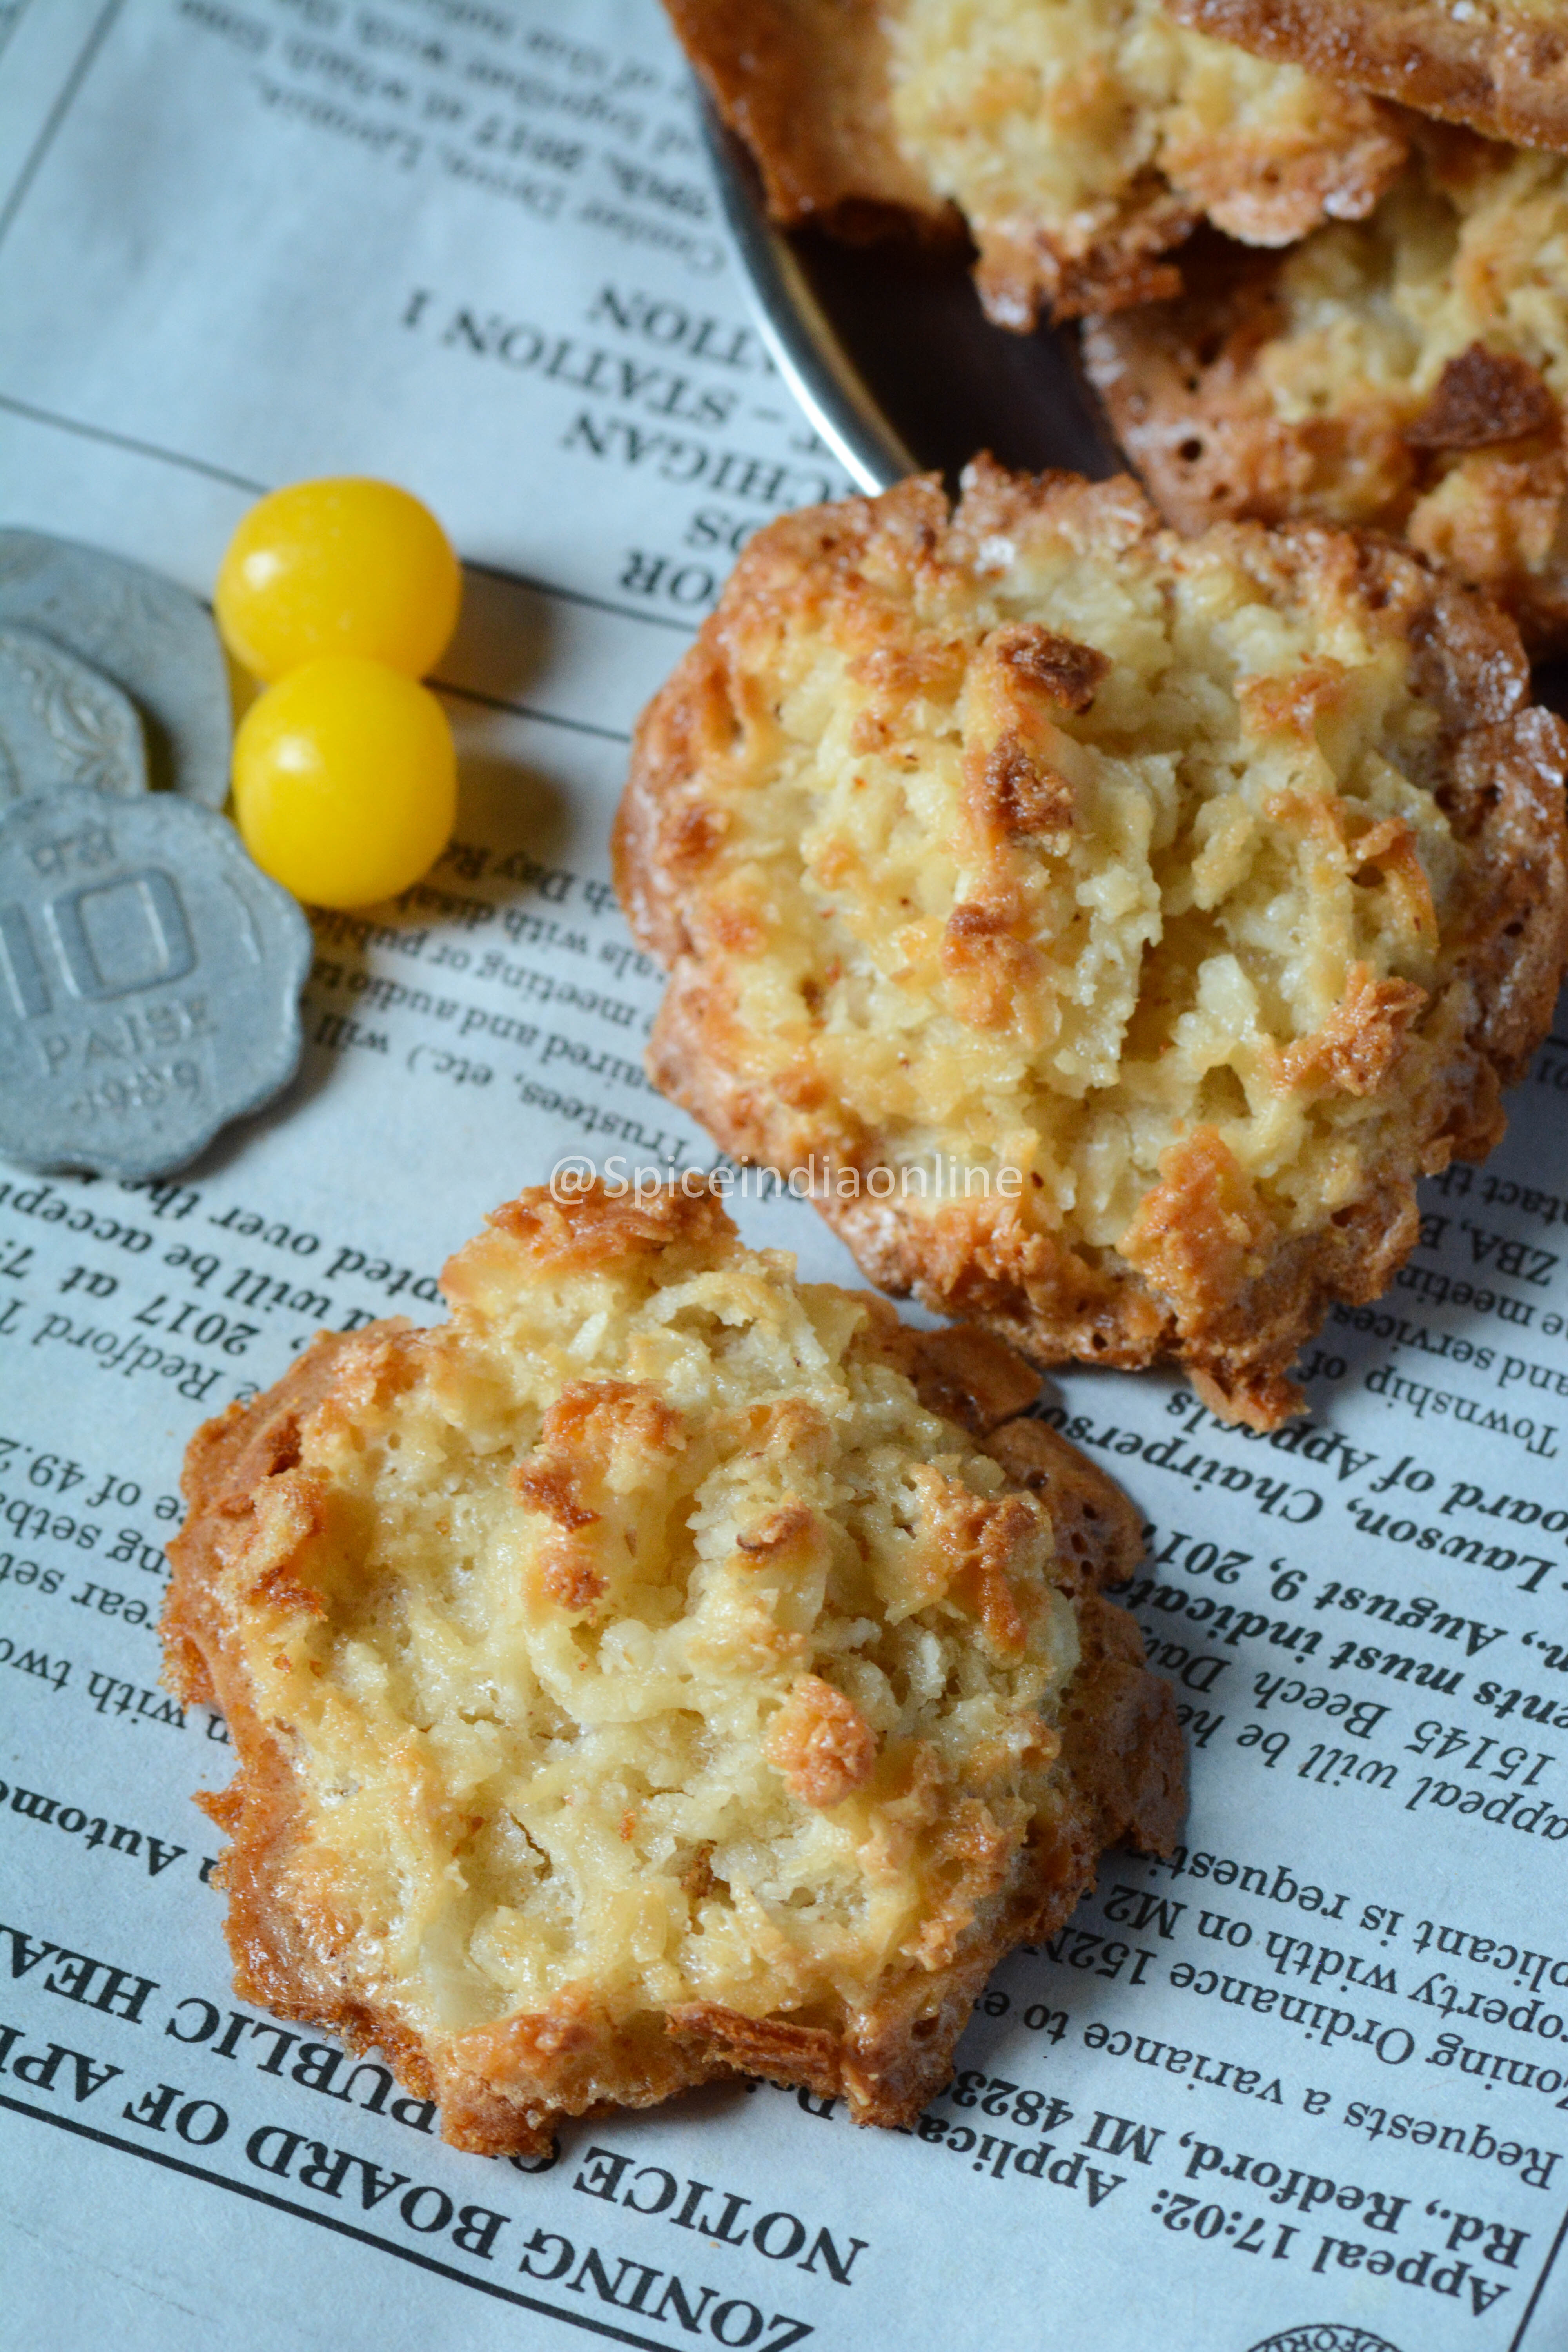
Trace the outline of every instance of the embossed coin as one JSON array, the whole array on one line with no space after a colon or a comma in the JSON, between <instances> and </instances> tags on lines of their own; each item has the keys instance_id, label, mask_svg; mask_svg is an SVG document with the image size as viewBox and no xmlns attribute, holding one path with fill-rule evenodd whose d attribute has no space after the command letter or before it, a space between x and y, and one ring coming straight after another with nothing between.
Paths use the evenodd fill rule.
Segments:
<instances>
[{"instance_id":1,"label":"embossed coin","mask_svg":"<svg viewBox=\"0 0 1568 2352\"><path fill-rule=\"evenodd\" d=\"M226 1121L259 1108L293 1076L302 1050L298 998L312 956L310 929L297 904L252 863L226 819L168 794L121 799L68 786L0 811L0 1151L34 1169L79 1168L128 1179L162 1174L193 1159Z\"/></svg>"},{"instance_id":2,"label":"embossed coin","mask_svg":"<svg viewBox=\"0 0 1568 2352\"><path fill-rule=\"evenodd\" d=\"M23 798L73 783L121 795L137 794L146 790L146 761L142 726L133 705L116 685L61 646L32 629L0 626L0 801Z\"/></svg>"},{"instance_id":3,"label":"embossed coin","mask_svg":"<svg viewBox=\"0 0 1568 2352\"><path fill-rule=\"evenodd\" d=\"M1384 2338L1351 2323L1320 2322L1303 2324L1273 2335L1251 2347L1251 2352L1398 2352L1398 2348Z\"/></svg>"},{"instance_id":4,"label":"embossed coin","mask_svg":"<svg viewBox=\"0 0 1568 2352\"><path fill-rule=\"evenodd\" d=\"M151 781L216 809L227 795L232 723L227 679L214 624L198 601L172 582L103 551L25 530L0 530L0 625L19 625L44 635L88 662L130 696L145 725Z\"/></svg>"}]
</instances>

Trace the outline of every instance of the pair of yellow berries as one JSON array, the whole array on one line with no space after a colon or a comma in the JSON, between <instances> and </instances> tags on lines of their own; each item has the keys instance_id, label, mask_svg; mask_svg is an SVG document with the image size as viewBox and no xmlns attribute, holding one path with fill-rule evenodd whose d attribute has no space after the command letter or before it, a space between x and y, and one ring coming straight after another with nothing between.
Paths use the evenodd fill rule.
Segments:
<instances>
[{"instance_id":1,"label":"pair of yellow berries","mask_svg":"<svg viewBox=\"0 0 1568 2352\"><path fill-rule=\"evenodd\" d=\"M359 907L398 894L426 873L449 840L456 813L456 758L450 728L438 700L417 681L438 659L456 626L461 593L459 564L441 527L419 500L389 483L348 478L300 483L267 496L244 518L224 557L215 593L215 614L226 646L247 671L271 683L247 712L235 739L233 785L238 826L256 863L300 899L329 907Z\"/></svg>"}]
</instances>

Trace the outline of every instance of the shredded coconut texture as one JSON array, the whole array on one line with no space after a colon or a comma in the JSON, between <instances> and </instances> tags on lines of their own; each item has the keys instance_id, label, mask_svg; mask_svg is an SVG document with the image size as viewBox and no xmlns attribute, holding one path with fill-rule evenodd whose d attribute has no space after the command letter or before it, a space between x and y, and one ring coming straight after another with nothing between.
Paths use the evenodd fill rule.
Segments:
<instances>
[{"instance_id":1,"label":"shredded coconut texture","mask_svg":"<svg viewBox=\"0 0 1568 2352\"><path fill-rule=\"evenodd\" d=\"M1397 128L1361 94L1184 29L1151 0L904 0L887 11L892 123L904 152L963 211L981 252L978 280L990 314L1004 324L1030 327L1042 298L1061 315L1081 308L1099 276L1138 300L1162 289L1154 261L1205 216L1249 244L1285 246L1329 216L1363 214L1398 167L1405 149ZM1139 265L1145 282L1142 298L1131 288Z\"/></svg>"},{"instance_id":2,"label":"shredded coconut texture","mask_svg":"<svg viewBox=\"0 0 1568 2352\"><path fill-rule=\"evenodd\" d=\"M911 1372L984 1426L1031 1397L1036 1381L984 1338L921 1339L871 1297L795 1282L786 1257L747 1251L710 1198L636 1204L598 1194L564 1208L538 1194L513 1202L445 1271L451 1322L324 1339L272 1395L213 1424L194 1443L165 1637L180 1686L216 1696L229 1716L244 1770L216 1810L237 1841L226 1868L241 1990L384 2045L464 2146L541 2147L559 2115L608 2099L644 2102L739 2064L841 2090L861 2116L889 2121L930 2092L990 1962L1036 1920L1071 1908L1106 1835L1173 1831L1180 1758L1166 1690L1144 1675L1131 1622L1083 1587L1136 1559L1135 1519L1114 1488L1035 1424L1010 1476L975 1434L921 1402ZM1106 1734L1131 1741L1132 1795L1106 1800L1094 1728L1073 1734L1074 1694L1107 1692Z\"/></svg>"},{"instance_id":3,"label":"shredded coconut texture","mask_svg":"<svg viewBox=\"0 0 1568 2352\"><path fill-rule=\"evenodd\" d=\"M1177 1354L1219 1411L1269 1427L1300 1402L1284 1371L1331 1297L1373 1297L1415 1241L1414 1177L1496 1139L1499 1082L1543 1034L1565 950L1561 726L1527 705L1528 673L1510 624L1394 549L1321 530L1228 527L1178 540L1130 481L1018 480L978 464L954 514L933 482L786 519L753 539L698 645L643 719L617 837L618 885L636 929L672 971L648 1066L732 1152L816 1173L819 1201L876 1278L991 1324L1036 1356L1136 1363Z\"/></svg>"}]
</instances>

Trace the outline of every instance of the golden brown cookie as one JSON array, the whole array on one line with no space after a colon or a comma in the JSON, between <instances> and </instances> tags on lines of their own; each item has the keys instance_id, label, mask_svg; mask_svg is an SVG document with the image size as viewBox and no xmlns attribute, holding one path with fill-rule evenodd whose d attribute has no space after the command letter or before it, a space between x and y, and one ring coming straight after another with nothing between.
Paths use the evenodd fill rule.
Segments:
<instances>
[{"instance_id":1,"label":"golden brown cookie","mask_svg":"<svg viewBox=\"0 0 1568 2352\"><path fill-rule=\"evenodd\" d=\"M1186 531L1234 516L1277 521L1291 517L1394 530L1502 602L1538 653L1568 648L1568 452L1563 410L1568 393L1568 159L1501 146L1460 131L1420 125L1409 170L1366 222L1323 227L1288 257L1258 257L1214 238L1195 244L1185 268L1187 296L1086 326L1085 363L1122 443L1166 517Z\"/></svg>"},{"instance_id":2,"label":"golden brown cookie","mask_svg":"<svg viewBox=\"0 0 1568 2352\"><path fill-rule=\"evenodd\" d=\"M1531 706L1518 632L1496 609L1394 544L1316 529L1226 525L1191 541L1166 530L1132 481L1014 478L978 460L954 512L934 480L781 519L749 542L716 611L641 722L616 837L616 884L635 932L670 974L650 1046L649 1072L736 1157L809 1173L818 1205L878 1283L994 1330L1040 1362L1180 1363L1218 1412L1269 1428L1300 1403L1287 1370L1332 1300L1376 1297L1415 1244L1415 1178L1490 1148L1504 1126L1499 1099L1546 1029L1568 948L1568 855L1561 793L1568 730Z\"/></svg>"},{"instance_id":3,"label":"golden brown cookie","mask_svg":"<svg viewBox=\"0 0 1568 2352\"><path fill-rule=\"evenodd\" d=\"M485 2153L542 2151L563 2116L656 2102L713 2076L752 2072L845 2099L860 2122L906 2122L947 2078L953 2044L995 1959L1069 1915L1110 1843L1167 1852L1185 1801L1173 1693L1145 1670L1138 1629L1099 1589L1131 1574L1142 1549L1137 1513L1109 1480L1045 1425L1015 1420L1038 1381L984 1333L916 1333L873 1296L795 1282L788 1256L749 1251L707 1192L552 1199L541 1188L501 1209L444 1271L449 1323L323 1335L269 1392L207 1424L191 1443L163 1633L170 1679L184 1699L223 1708L240 1769L208 1811L234 1840L221 1868L238 1994L384 2051L416 2095L438 2098L447 2139Z\"/></svg>"},{"instance_id":4,"label":"golden brown cookie","mask_svg":"<svg viewBox=\"0 0 1568 2352\"><path fill-rule=\"evenodd\" d=\"M666 0L676 29L725 117L758 160L773 216L788 225L812 220L857 236L902 223L926 236L956 235L963 218L980 250L976 279L988 313L1000 324L1027 330L1041 311L1062 318L1173 294L1181 281L1167 256L1205 216L1247 243L1285 245L1328 217L1360 217L1400 169L1405 142L1394 115L1373 100L1179 27L1153 0Z\"/></svg>"},{"instance_id":5,"label":"golden brown cookie","mask_svg":"<svg viewBox=\"0 0 1568 2352\"><path fill-rule=\"evenodd\" d=\"M1568 150L1568 20L1557 0L1164 0L1173 18L1277 62L1292 62L1335 80L1375 91L1418 110L1470 125L1490 136L1532 146Z\"/></svg>"}]
</instances>

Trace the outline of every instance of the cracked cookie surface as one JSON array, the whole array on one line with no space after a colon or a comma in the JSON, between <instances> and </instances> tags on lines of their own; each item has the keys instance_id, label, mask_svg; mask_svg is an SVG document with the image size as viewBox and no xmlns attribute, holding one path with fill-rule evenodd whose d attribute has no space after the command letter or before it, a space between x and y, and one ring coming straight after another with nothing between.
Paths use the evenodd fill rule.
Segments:
<instances>
[{"instance_id":1,"label":"cracked cookie surface","mask_svg":"<svg viewBox=\"0 0 1568 2352\"><path fill-rule=\"evenodd\" d=\"M511 1202L445 1269L449 1323L322 1335L273 1390L208 1424L191 1443L163 1637L174 1687L226 1713L240 1769L208 1809L233 1841L221 1868L239 1995L381 2049L458 2145L489 2153L543 2151L563 2116L658 2101L711 2077L753 2072L846 2099L859 2121L906 2122L947 2078L953 2044L995 1959L1068 1916L1109 1843L1165 1850L1183 1807L1183 1758L1171 1689L1146 1671L1137 1627L1100 1589L1131 1573L1142 1549L1137 1513L1108 1479L1041 1423L1017 1419L1038 1379L983 1333L916 1333L874 1296L795 1282L787 1257L748 1250L708 1193L552 1201L543 1189Z\"/></svg>"},{"instance_id":2,"label":"cracked cookie surface","mask_svg":"<svg viewBox=\"0 0 1568 2352\"><path fill-rule=\"evenodd\" d=\"M1415 1244L1415 1178L1489 1149L1502 1130L1500 1095L1545 1032L1568 947L1561 722L1531 705L1518 633L1498 611L1392 543L1307 527L1222 526L1191 541L1166 530L1132 482L1016 478L977 461L955 510L931 480L782 519L752 539L698 642L642 719L616 839L617 887L637 935L670 973L648 1056L651 1075L734 1155L810 1175L818 1205L877 1282L993 1328L1038 1361L1180 1362L1217 1412L1268 1428L1300 1404L1288 1368L1332 1299L1375 1297Z\"/></svg>"}]
</instances>

